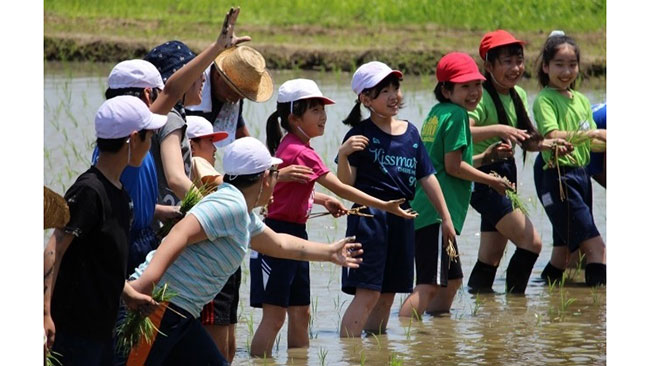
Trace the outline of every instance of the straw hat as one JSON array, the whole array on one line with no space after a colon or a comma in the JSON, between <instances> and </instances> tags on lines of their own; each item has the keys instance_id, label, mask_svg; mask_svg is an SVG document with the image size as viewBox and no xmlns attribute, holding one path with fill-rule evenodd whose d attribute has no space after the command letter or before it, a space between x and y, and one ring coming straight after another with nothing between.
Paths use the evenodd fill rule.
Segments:
<instances>
[{"instance_id":1,"label":"straw hat","mask_svg":"<svg viewBox=\"0 0 650 366\"><path fill-rule=\"evenodd\" d=\"M70 218L69 209L65 200L65 199L55 192L44 186L44 229L57 228L63 228L68 222Z\"/></svg>"},{"instance_id":2,"label":"straw hat","mask_svg":"<svg viewBox=\"0 0 650 366\"><path fill-rule=\"evenodd\" d=\"M252 48L247 46L235 46L225 50L216 57L215 62L218 71L228 85L242 96L256 102L263 102L269 100L273 93L273 83L270 75L266 69L266 64L264 58L259 52Z\"/></svg>"}]
</instances>

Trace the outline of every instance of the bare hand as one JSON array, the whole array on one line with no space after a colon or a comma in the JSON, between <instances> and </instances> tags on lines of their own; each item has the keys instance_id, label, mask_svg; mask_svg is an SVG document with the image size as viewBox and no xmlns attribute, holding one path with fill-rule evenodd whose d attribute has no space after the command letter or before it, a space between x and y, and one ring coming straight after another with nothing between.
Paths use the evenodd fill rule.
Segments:
<instances>
[{"instance_id":1,"label":"bare hand","mask_svg":"<svg viewBox=\"0 0 650 366\"><path fill-rule=\"evenodd\" d=\"M363 253L362 244L352 242L357 239L353 236L352 237L348 237L331 244L331 252L332 252L330 261L343 267L358 268L363 259L359 257Z\"/></svg>"},{"instance_id":2,"label":"bare hand","mask_svg":"<svg viewBox=\"0 0 650 366\"><path fill-rule=\"evenodd\" d=\"M451 242L456 242L455 230L452 223L451 219L447 219L449 220L442 220L440 227L442 231L443 243L443 248L446 248L449 244Z\"/></svg>"},{"instance_id":3,"label":"bare hand","mask_svg":"<svg viewBox=\"0 0 650 366\"><path fill-rule=\"evenodd\" d=\"M490 184L491 187L501 195L505 195L506 190L513 190L516 188L506 179L508 178L503 177L491 176L492 180Z\"/></svg>"},{"instance_id":4,"label":"bare hand","mask_svg":"<svg viewBox=\"0 0 650 366\"><path fill-rule=\"evenodd\" d=\"M175 219L179 219L183 216L180 210L180 206L175 206L163 205L157 204L155 208L155 217L162 221L166 221Z\"/></svg>"},{"instance_id":5,"label":"bare hand","mask_svg":"<svg viewBox=\"0 0 650 366\"><path fill-rule=\"evenodd\" d=\"M151 296L135 291L125 291L122 297L124 302L128 309L137 311L141 314L146 316L153 312L158 304Z\"/></svg>"},{"instance_id":6,"label":"bare hand","mask_svg":"<svg viewBox=\"0 0 650 366\"><path fill-rule=\"evenodd\" d=\"M574 146L569 142L564 139L560 138L555 138L553 139L544 139L541 143L542 148L539 150L552 150L554 154L556 149L559 156L563 156L573 152Z\"/></svg>"},{"instance_id":7,"label":"bare hand","mask_svg":"<svg viewBox=\"0 0 650 366\"><path fill-rule=\"evenodd\" d=\"M324 207L329 211L332 216L337 217L347 214L348 211L342 203L338 200L332 197L331 197L324 202Z\"/></svg>"},{"instance_id":8,"label":"bare hand","mask_svg":"<svg viewBox=\"0 0 650 366\"><path fill-rule=\"evenodd\" d=\"M367 146L369 142L368 137L361 135L353 135L341 145L339 149L339 154L341 155L348 156L354 152L364 150Z\"/></svg>"},{"instance_id":9,"label":"bare hand","mask_svg":"<svg viewBox=\"0 0 650 366\"><path fill-rule=\"evenodd\" d=\"M514 155L512 148L509 144L501 142L495 142L486 148L484 152L484 156L481 162L481 165L485 165L509 159Z\"/></svg>"},{"instance_id":10,"label":"bare hand","mask_svg":"<svg viewBox=\"0 0 650 366\"><path fill-rule=\"evenodd\" d=\"M526 130L518 129L514 127L505 125L499 125L500 127L499 132L499 136L504 139L510 141L515 141L520 143L524 141L530 137Z\"/></svg>"},{"instance_id":11,"label":"bare hand","mask_svg":"<svg viewBox=\"0 0 650 366\"><path fill-rule=\"evenodd\" d=\"M50 314L45 314L44 317L44 329L46 338L45 347L45 352L51 348L54 342L55 336L55 326Z\"/></svg>"},{"instance_id":12,"label":"bare hand","mask_svg":"<svg viewBox=\"0 0 650 366\"><path fill-rule=\"evenodd\" d=\"M409 219L413 219L418 216L417 212L411 208L404 210L399 206L407 200L404 198L395 200L387 201L385 210L398 216Z\"/></svg>"},{"instance_id":13,"label":"bare hand","mask_svg":"<svg viewBox=\"0 0 650 366\"><path fill-rule=\"evenodd\" d=\"M290 165L279 170L278 181L283 182L289 182L291 181L301 183L308 183L313 173L312 169L308 167L300 165Z\"/></svg>"},{"instance_id":14,"label":"bare hand","mask_svg":"<svg viewBox=\"0 0 650 366\"><path fill-rule=\"evenodd\" d=\"M225 49L250 40L252 39L249 36L237 37L234 32L234 29L237 18L240 11L240 7L234 8L231 7L229 11L226 15L219 35L216 42L219 49Z\"/></svg>"}]
</instances>

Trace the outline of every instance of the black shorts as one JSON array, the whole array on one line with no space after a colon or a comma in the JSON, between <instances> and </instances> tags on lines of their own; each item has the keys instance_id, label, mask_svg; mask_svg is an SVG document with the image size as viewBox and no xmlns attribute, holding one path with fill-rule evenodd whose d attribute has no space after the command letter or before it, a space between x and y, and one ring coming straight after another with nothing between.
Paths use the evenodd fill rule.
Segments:
<instances>
[{"instance_id":1,"label":"black shorts","mask_svg":"<svg viewBox=\"0 0 650 366\"><path fill-rule=\"evenodd\" d=\"M471 196L470 204L481 216L481 232L497 232L496 224L505 216L513 211L512 202L505 196L498 193L493 189L487 185L479 183L474 183L474 189ZM511 182L516 184L517 180L517 172L514 158L509 160L498 162L481 167L478 169L488 174L493 171L500 175L508 178Z\"/></svg>"},{"instance_id":2,"label":"black shorts","mask_svg":"<svg viewBox=\"0 0 650 366\"><path fill-rule=\"evenodd\" d=\"M241 266L234 274L229 277L220 293L218 293L212 301L205 305L201 312L201 323L205 325L229 325L237 323L237 311L239 300L239 290L241 282Z\"/></svg>"},{"instance_id":3,"label":"black shorts","mask_svg":"<svg viewBox=\"0 0 650 366\"><path fill-rule=\"evenodd\" d=\"M463 278L461 263L458 256L455 261L451 261L445 249L443 249L442 236L439 223L423 227L415 231L415 251L416 273L416 285L425 284L437 285L447 288L448 280L459 279ZM453 243L457 253L459 253L457 243Z\"/></svg>"}]
</instances>

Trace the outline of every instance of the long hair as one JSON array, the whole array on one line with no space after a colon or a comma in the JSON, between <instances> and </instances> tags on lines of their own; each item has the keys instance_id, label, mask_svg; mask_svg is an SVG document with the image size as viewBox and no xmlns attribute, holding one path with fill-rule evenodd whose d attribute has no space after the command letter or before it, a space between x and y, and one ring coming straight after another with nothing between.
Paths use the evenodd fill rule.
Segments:
<instances>
[{"instance_id":1,"label":"long hair","mask_svg":"<svg viewBox=\"0 0 650 366\"><path fill-rule=\"evenodd\" d=\"M577 58L578 66L580 63L580 50L574 39L565 35L555 35L548 38L547 39L544 44L541 52L538 58L537 75L539 83L543 88L549 85L549 75L543 71L543 65L548 65L558 51L560 46L566 43L573 47ZM570 86L571 89L575 88L575 79Z\"/></svg>"}]
</instances>

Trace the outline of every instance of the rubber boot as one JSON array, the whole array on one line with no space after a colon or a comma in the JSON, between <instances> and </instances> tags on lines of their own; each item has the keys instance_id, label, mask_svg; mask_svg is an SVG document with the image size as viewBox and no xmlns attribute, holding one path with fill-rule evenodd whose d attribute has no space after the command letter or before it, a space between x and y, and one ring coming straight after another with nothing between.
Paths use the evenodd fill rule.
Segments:
<instances>
[{"instance_id":1,"label":"rubber boot","mask_svg":"<svg viewBox=\"0 0 650 366\"><path fill-rule=\"evenodd\" d=\"M534 265L538 257L538 254L532 252L521 248L517 248L510 261L506 271L506 292L509 293L523 294L526 288Z\"/></svg>"},{"instance_id":2,"label":"rubber boot","mask_svg":"<svg viewBox=\"0 0 650 366\"><path fill-rule=\"evenodd\" d=\"M498 267L489 265L478 260L474 267L471 273L468 283L468 292L472 294L479 293L493 293L492 287L496 274Z\"/></svg>"},{"instance_id":3,"label":"rubber boot","mask_svg":"<svg viewBox=\"0 0 650 366\"><path fill-rule=\"evenodd\" d=\"M564 270L555 267L549 262L546 266L541 275L541 277L545 282L548 286L554 282L558 283L561 282L563 276Z\"/></svg>"},{"instance_id":4,"label":"rubber boot","mask_svg":"<svg viewBox=\"0 0 650 366\"><path fill-rule=\"evenodd\" d=\"M585 280L587 285L591 287L595 286L606 285L606 265L601 263L590 263L586 265L585 272Z\"/></svg>"}]
</instances>

